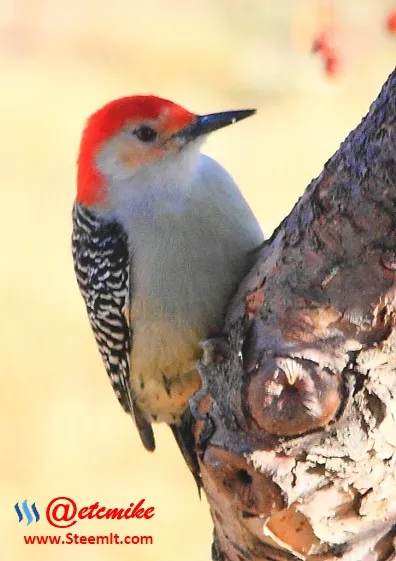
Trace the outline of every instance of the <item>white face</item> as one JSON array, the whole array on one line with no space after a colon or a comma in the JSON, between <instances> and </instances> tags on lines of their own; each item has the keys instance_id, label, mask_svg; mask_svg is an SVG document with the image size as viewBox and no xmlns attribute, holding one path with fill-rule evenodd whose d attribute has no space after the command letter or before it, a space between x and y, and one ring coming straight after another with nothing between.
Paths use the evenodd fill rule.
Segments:
<instances>
[{"instance_id":1,"label":"white face","mask_svg":"<svg viewBox=\"0 0 396 561\"><path fill-rule=\"evenodd\" d=\"M138 122L140 123L129 122L115 135L107 141L96 157L96 164L100 172L110 178L125 178L133 176L144 168L164 160L173 161L178 161L181 165L186 152L197 152L205 138L201 137L189 142L181 135L176 135L163 127L158 122L150 121Z\"/></svg>"},{"instance_id":2,"label":"white face","mask_svg":"<svg viewBox=\"0 0 396 561\"><path fill-rule=\"evenodd\" d=\"M105 143L97 155L95 163L105 180L105 184L108 191L108 208L119 209L121 205L131 206L158 196L167 193L174 198L178 192L187 190L193 178L200 152L200 148L206 137L201 136L194 140L188 141L181 136L162 130L158 123L146 121L142 123L127 123L121 130Z\"/></svg>"}]
</instances>

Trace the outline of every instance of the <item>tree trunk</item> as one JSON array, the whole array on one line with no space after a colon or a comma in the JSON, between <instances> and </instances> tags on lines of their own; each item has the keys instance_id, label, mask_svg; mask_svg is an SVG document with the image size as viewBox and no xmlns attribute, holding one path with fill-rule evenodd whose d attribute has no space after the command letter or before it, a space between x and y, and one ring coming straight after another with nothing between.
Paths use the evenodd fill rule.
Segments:
<instances>
[{"instance_id":1,"label":"tree trunk","mask_svg":"<svg viewBox=\"0 0 396 561\"><path fill-rule=\"evenodd\" d=\"M205 492L209 500L214 526L213 560L217 561L276 560L324 560L340 558L350 561L374 561L394 558L396 529L396 292L396 69L361 124L351 133L290 213L260 250L257 263L241 285L226 317L225 336L203 342L204 355L200 365L203 387L191 401L195 415L194 438Z\"/></svg>"}]
</instances>

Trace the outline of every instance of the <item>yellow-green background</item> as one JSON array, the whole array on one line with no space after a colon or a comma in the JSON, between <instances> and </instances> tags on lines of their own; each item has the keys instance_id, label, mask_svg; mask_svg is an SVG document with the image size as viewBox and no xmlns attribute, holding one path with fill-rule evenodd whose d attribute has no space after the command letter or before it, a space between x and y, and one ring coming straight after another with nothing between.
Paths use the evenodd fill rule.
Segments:
<instances>
[{"instance_id":1,"label":"yellow-green background","mask_svg":"<svg viewBox=\"0 0 396 561\"><path fill-rule=\"evenodd\" d=\"M136 93L154 93L168 97L197 113L256 106L258 116L213 135L204 148L232 172L268 234L280 221L349 131L358 123L396 62L396 39L386 34L383 18L394 2L371 0L336 1L337 29L344 58L344 73L335 81L323 75L320 59L309 54L310 42L324 16L316 0L0 0L0 82L1 296L0 487L0 561L121 561L204 561L210 558L211 524L205 500L201 501L166 426L156 428L157 452L151 456L143 450L130 419L122 413L105 375L73 276L69 244L71 223L70 211L75 192L75 157L84 117L111 98ZM97 500L108 506L124 506L143 497L156 507L156 517L148 522L82 521L72 529L81 534L104 534L114 530L122 534L153 534L154 546L25 546L21 535L58 533L44 521L27 527L18 523L13 504L24 499L35 501L43 518L47 501L58 495L71 495L81 507Z\"/></svg>"}]
</instances>

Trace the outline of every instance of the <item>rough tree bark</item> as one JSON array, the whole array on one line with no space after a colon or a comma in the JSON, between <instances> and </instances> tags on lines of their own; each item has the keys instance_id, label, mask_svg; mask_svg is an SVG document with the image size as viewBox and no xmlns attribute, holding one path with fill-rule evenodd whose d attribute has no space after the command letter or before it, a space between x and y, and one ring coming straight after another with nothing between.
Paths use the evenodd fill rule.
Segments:
<instances>
[{"instance_id":1,"label":"rough tree bark","mask_svg":"<svg viewBox=\"0 0 396 561\"><path fill-rule=\"evenodd\" d=\"M241 285L226 317L225 336L203 342L204 354L200 367L203 387L191 402L196 415L194 435L204 489L208 498L214 525L213 560L218 561L332 559L376 561L394 558L396 529L396 198L396 69L361 124L351 133L286 218L261 249L257 263Z\"/></svg>"}]
</instances>

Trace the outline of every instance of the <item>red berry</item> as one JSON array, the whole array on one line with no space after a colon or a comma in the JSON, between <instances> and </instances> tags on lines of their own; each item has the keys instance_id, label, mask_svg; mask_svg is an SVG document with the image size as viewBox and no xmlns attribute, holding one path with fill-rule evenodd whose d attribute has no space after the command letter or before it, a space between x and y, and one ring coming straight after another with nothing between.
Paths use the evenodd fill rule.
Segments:
<instances>
[{"instance_id":1,"label":"red berry","mask_svg":"<svg viewBox=\"0 0 396 561\"><path fill-rule=\"evenodd\" d=\"M339 74L341 65L340 64L340 59L337 54L333 51L328 54L325 59L325 73L329 76L333 77Z\"/></svg>"},{"instance_id":2,"label":"red berry","mask_svg":"<svg viewBox=\"0 0 396 561\"><path fill-rule=\"evenodd\" d=\"M396 34L396 10L392 10L388 15L387 18L386 23L388 31L393 34Z\"/></svg>"},{"instance_id":3,"label":"red berry","mask_svg":"<svg viewBox=\"0 0 396 561\"><path fill-rule=\"evenodd\" d=\"M329 40L328 33L326 32L322 32L314 38L312 43L311 50L312 53L319 53L323 54L326 53L329 48Z\"/></svg>"}]
</instances>

